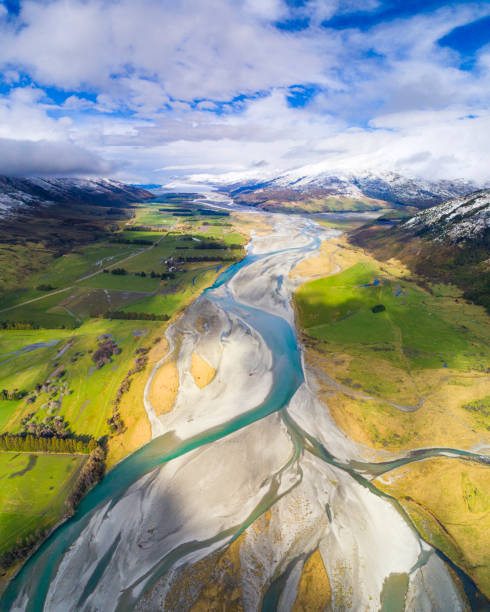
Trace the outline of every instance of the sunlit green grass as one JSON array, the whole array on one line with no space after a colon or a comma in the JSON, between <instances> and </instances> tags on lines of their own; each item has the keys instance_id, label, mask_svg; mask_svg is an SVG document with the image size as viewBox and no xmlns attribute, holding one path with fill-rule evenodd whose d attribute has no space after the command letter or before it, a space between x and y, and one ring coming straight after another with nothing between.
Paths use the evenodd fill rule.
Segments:
<instances>
[{"instance_id":1,"label":"sunlit green grass","mask_svg":"<svg viewBox=\"0 0 490 612\"><path fill-rule=\"evenodd\" d=\"M1 402L0 410L7 410L0 414L3 431L18 432L21 428L21 418L34 411L39 422L49 415L62 415L74 433L91 435L96 438L108 434L109 430L106 420L111 416L113 399L122 380L134 363L136 349L147 344L152 333L161 327L162 322L91 319L68 335L61 330L44 331L41 336L9 331L0 332L0 346L3 352L13 333L15 343L8 352L42 341L59 340L55 346L37 348L27 353L20 353L16 356L0 354L0 388L25 390L32 394L36 385L45 383L59 364L67 371L60 382L66 384L70 393L62 398L58 394L53 398L47 393L38 393L34 403L27 405L24 399L19 402ZM109 333L121 349L121 353L113 357L112 363L104 365L101 369L96 369L91 353L97 349L99 337ZM61 399L61 406L54 411L47 405L51 399ZM56 356L69 340L72 345L57 360ZM145 335L134 334L140 330L145 330ZM17 410L10 410L9 404L15 405Z\"/></svg>"},{"instance_id":2,"label":"sunlit green grass","mask_svg":"<svg viewBox=\"0 0 490 612\"><path fill-rule=\"evenodd\" d=\"M381 345L395 344L402 350L405 357L412 366L422 368L441 367L445 362L448 367L463 368L482 360L478 357L481 350L488 357L488 348L479 339L445 318L444 304L438 304L434 298L406 283L400 285L396 280L383 277L373 265L360 263L336 275L307 283L299 289L296 295L296 301L301 323L309 335L316 339L366 350ZM373 313L371 309L378 304L385 305L386 311ZM386 352L385 358L398 359L395 352Z\"/></svg>"},{"instance_id":3,"label":"sunlit green grass","mask_svg":"<svg viewBox=\"0 0 490 612\"><path fill-rule=\"evenodd\" d=\"M0 452L0 553L8 549L29 535L34 534L37 529L46 529L57 523L62 517L65 511L64 503L81 466L85 460L84 456L49 455L22 453Z\"/></svg>"}]
</instances>

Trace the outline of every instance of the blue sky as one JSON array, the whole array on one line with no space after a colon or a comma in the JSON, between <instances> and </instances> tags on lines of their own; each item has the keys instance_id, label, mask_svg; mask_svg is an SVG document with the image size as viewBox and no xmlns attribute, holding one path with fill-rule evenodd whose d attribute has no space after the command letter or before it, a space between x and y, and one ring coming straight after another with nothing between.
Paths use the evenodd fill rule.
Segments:
<instances>
[{"instance_id":1,"label":"blue sky","mask_svg":"<svg viewBox=\"0 0 490 612\"><path fill-rule=\"evenodd\" d=\"M136 182L169 182L183 180L232 180L250 176L271 177L293 168L310 165L335 171L391 170L431 178L471 178L482 183L489 180L487 166L490 126L490 2L445 2L429 0L160 0L11 0L0 2L0 173L48 175L105 175Z\"/></svg>"}]
</instances>

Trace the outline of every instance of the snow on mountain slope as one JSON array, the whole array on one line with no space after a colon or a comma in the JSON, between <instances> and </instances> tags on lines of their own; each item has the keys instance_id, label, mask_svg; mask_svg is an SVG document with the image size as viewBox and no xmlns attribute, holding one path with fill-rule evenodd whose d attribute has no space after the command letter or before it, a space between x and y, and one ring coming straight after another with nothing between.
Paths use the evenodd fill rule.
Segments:
<instances>
[{"instance_id":1,"label":"snow on mountain slope","mask_svg":"<svg viewBox=\"0 0 490 612\"><path fill-rule=\"evenodd\" d=\"M148 191L109 179L42 178L15 178L0 176L0 216L55 203L74 203L113 206L118 206L122 204L150 199L153 195Z\"/></svg>"},{"instance_id":2,"label":"snow on mountain slope","mask_svg":"<svg viewBox=\"0 0 490 612\"><path fill-rule=\"evenodd\" d=\"M473 183L462 180L453 180L429 181L417 178L409 178L393 172L382 172L378 173L366 172L357 174L347 173L341 175L331 172L322 172L318 174L298 176L302 169L285 174L270 182L268 187L288 187L300 191L306 191L313 188L321 188L335 195L359 198L366 197L382 200L399 205L410 205L420 207L432 206L453 197L467 194L478 188Z\"/></svg>"},{"instance_id":3,"label":"snow on mountain slope","mask_svg":"<svg viewBox=\"0 0 490 612\"><path fill-rule=\"evenodd\" d=\"M234 194L255 191L259 189L289 189L301 193L322 189L326 195L341 196L358 199L365 197L381 200L397 205L412 206L424 208L438 204L454 197L466 195L484 186L464 180L429 180L405 176L391 171L354 171L332 168L323 162L287 171L275 176L269 171L260 170L243 173L229 173L222 175L197 175L191 178L200 182L206 182Z\"/></svg>"},{"instance_id":4,"label":"snow on mountain slope","mask_svg":"<svg viewBox=\"0 0 490 612\"><path fill-rule=\"evenodd\" d=\"M418 233L428 233L438 240L450 243L481 238L488 230L490 226L490 190L483 190L469 195L469 196L452 199L444 203L419 213L401 225L400 228L412 230Z\"/></svg>"}]
</instances>

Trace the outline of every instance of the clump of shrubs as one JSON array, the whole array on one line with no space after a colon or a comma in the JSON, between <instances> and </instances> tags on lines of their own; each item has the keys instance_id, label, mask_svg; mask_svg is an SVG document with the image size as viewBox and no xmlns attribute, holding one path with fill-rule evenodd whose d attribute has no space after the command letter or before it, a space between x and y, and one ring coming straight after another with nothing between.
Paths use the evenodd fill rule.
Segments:
<instances>
[{"instance_id":1,"label":"clump of shrubs","mask_svg":"<svg viewBox=\"0 0 490 612\"><path fill-rule=\"evenodd\" d=\"M106 339L99 343L97 350L92 354L92 359L98 369L102 368L106 364L110 363L113 356L121 353L121 350L113 340L109 339Z\"/></svg>"},{"instance_id":2,"label":"clump of shrubs","mask_svg":"<svg viewBox=\"0 0 490 612\"><path fill-rule=\"evenodd\" d=\"M28 391L15 389L11 390L4 389L0 391L0 400L8 400L12 401L19 400L25 397L28 393Z\"/></svg>"},{"instance_id":3,"label":"clump of shrubs","mask_svg":"<svg viewBox=\"0 0 490 612\"><path fill-rule=\"evenodd\" d=\"M379 304L372 307L371 310L373 313L377 313L382 312L386 310L386 308L383 304Z\"/></svg>"}]
</instances>

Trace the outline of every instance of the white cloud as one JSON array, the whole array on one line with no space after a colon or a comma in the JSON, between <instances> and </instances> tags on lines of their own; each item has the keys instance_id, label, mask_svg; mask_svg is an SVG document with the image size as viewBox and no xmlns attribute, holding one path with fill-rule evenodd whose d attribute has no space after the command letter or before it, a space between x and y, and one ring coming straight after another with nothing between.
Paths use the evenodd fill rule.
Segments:
<instances>
[{"instance_id":1,"label":"white cloud","mask_svg":"<svg viewBox=\"0 0 490 612\"><path fill-rule=\"evenodd\" d=\"M139 105L142 83L135 87L137 79L152 78L165 94L175 99L190 100L197 98L228 99L238 91L251 92L272 86L289 85L301 79L322 80L323 61L315 53L316 41L305 36L290 36L271 27L262 17L277 12L272 1L250 4L263 10L242 10L237 3L226 0L209 0L205 3L194 0L182 0L178 2L150 0L110 2L69 0L57 0L49 3L23 2L20 17L21 29L5 28L0 44L1 57L6 61L21 65L31 72L38 82L65 88L81 89L85 87L103 88L106 94L125 95L127 104Z\"/></svg>"},{"instance_id":2,"label":"white cloud","mask_svg":"<svg viewBox=\"0 0 490 612\"><path fill-rule=\"evenodd\" d=\"M320 160L340 167L375 165L434 175L485 177L489 146L483 134L487 133L490 102L490 55L487 47L478 53L475 71L461 70L459 53L437 45L437 40L455 28L489 13L488 4L468 3L378 25L366 31L353 28L339 32L319 25L334 14L359 10L376 11L379 1L314 0L291 10L284 0L118 0L51 0L46 2L22 1L19 19L3 20L0 29L0 57L4 64L3 81L18 86L0 100L0 138L71 143L85 151L92 151L97 160L114 159L121 168L118 176L159 181L170 173L228 170L274 172ZM289 89L301 85L314 85L318 92L304 108L292 108L286 99ZM312 23L306 31L290 32L276 28L272 23L290 17L308 17ZM62 105L48 99L42 88L56 87L70 94ZM38 85L22 86L26 72ZM100 172L112 171L113 166L100 162Z\"/></svg>"},{"instance_id":3,"label":"white cloud","mask_svg":"<svg viewBox=\"0 0 490 612\"><path fill-rule=\"evenodd\" d=\"M44 139L53 140L65 138L70 120L68 118L54 119L48 116L43 101L45 95L42 89L31 87L17 87L6 96L0 96L0 137L7 138L35 140Z\"/></svg>"}]
</instances>

